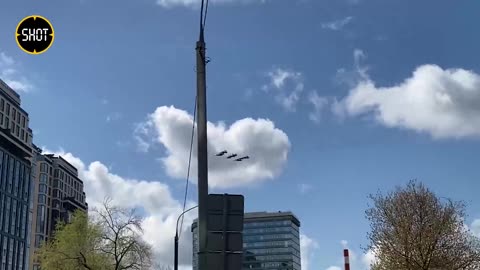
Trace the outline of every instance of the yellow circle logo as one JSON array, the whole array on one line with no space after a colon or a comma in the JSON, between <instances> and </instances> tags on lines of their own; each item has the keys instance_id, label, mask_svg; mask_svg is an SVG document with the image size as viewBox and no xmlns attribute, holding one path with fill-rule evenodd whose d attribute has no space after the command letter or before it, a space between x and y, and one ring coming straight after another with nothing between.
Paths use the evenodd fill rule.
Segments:
<instances>
[{"instance_id":1,"label":"yellow circle logo","mask_svg":"<svg viewBox=\"0 0 480 270\"><path fill-rule=\"evenodd\" d=\"M24 18L17 26L15 34L16 41L18 45L21 49L27 53L36 55L43 53L49 49L53 43L54 39L54 29L52 25L49 20L44 17L37 15L33 15Z\"/></svg>"}]
</instances>

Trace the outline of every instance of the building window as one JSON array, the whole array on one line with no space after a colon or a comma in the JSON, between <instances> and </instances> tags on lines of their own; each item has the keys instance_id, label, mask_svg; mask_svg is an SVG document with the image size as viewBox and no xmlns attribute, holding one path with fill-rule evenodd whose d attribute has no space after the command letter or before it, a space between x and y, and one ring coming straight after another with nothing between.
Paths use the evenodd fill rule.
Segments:
<instances>
[{"instance_id":1,"label":"building window","mask_svg":"<svg viewBox=\"0 0 480 270\"><path fill-rule=\"evenodd\" d=\"M16 129L16 136L19 137L20 135L20 128L17 124Z\"/></svg>"},{"instance_id":2,"label":"building window","mask_svg":"<svg viewBox=\"0 0 480 270\"><path fill-rule=\"evenodd\" d=\"M15 161L13 157L10 157L9 165L8 180L8 187L7 191L11 193L12 193L13 182L14 172Z\"/></svg>"},{"instance_id":3,"label":"building window","mask_svg":"<svg viewBox=\"0 0 480 270\"><path fill-rule=\"evenodd\" d=\"M47 203L46 202L46 195L42 194L39 194L38 197L38 203L43 204Z\"/></svg>"},{"instance_id":4,"label":"building window","mask_svg":"<svg viewBox=\"0 0 480 270\"><path fill-rule=\"evenodd\" d=\"M7 198L6 201L5 218L4 232L8 232L9 225L10 211L11 198L7 196L5 197Z\"/></svg>"},{"instance_id":5,"label":"building window","mask_svg":"<svg viewBox=\"0 0 480 270\"><path fill-rule=\"evenodd\" d=\"M24 131L22 128L20 137L23 139L24 137ZM1 125L1 124L0 123L0 125Z\"/></svg>"},{"instance_id":6,"label":"building window","mask_svg":"<svg viewBox=\"0 0 480 270\"><path fill-rule=\"evenodd\" d=\"M20 180L19 176L20 168L21 163L18 161L17 160L15 164L14 179L14 194L16 197L19 191L20 186L19 184Z\"/></svg>"},{"instance_id":7,"label":"building window","mask_svg":"<svg viewBox=\"0 0 480 270\"><path fill-rule=\"evenodd\" d=\"M54 208L60 208L60 201L58 200L54 200L52 201L53 207Z\"/></svg>"},{"instance_id":8,"label":"building window","mask_svg":"<svg viewBox=\"0 0 480 270\"><path fill-rule=\"evenodd\" d=\"M16 119L18 124L22 123L19 121L21 120L20 117L20 112L17 112L17 119Z\"/></svg>"},{"instance_id":9,"label":"building window","mask_svg":"<svg viewBox=\"0 0 480 270\"><path fill-rule=\"evenodd\" d=\"M42 173L40 176L40 183L47 183L47 175Z\"/></svg>"},{"instance_id":10,"label":"building window","mask_svg":"<svg viewBox=\"0 0 480 270\"><path fill-rule=\"evenodd\" d=\"M30 186L30 172L26 167L24 175L25 179L24 184L24 201L27 201L28 199L29 193L29 189L30 187L33 191L33 185ZM33 202L33 200L30 201Z\"/></svg>"},{"instance_id":11,"label":"building window","mask_svg":"<svg viewBox=\"0 0 480 270\"><path fill-rule=\"evenodd\" d=\"M0 114L0 126L3 126L4 122L3 114Z\"/></svg>"},{"instance_id":12,"label":"building window","mask_svg":"<svg viewBox=\"0 0 480 270\"><path fill-rule=\"evenodd\" d=\"M3 208L4 204L3 206L4 202L4 195L2 194L0 194L0 224L4 223L3 222L3 214L4 210Z\"/></svg>"},{"instance_id":13,"label":"building window","mask_svg":"<svg viewBox=\"0 0 480 270\"><path fill-rule=\"evenodd\" d=\"M12 117L15 122L16 118L16 114L17 116L16 109L14 108L12 108Z\"/></svg>"},{"instance_id":14,"label":"building window","mask_svg":"<svg viewBox=\"0 0 480 270\"><path fill-rule=\"evenodd\" d=\"M3 113L4 109L5 105L4 107L5 103L5 102L3 98L1 98L0 101L0 109Z\"/></svg>"},{"instance_id":15,"label":"building window","mask_svg":"<svg viewBox=\"0 0 480 270\"><path fill-rule=\"evenodd\" d=\"M6 115L10 115L10 105L7 101L6 105L7 103L6 108Z\"/></svg>"},{"instance_id":16,"label":"building window","mask_svg":"<svg viewBox=\"0 0 480 270\"><path fill-rule=\"evenodd\" d=\"M47 193L47 185L43 184L40 184L39 187L39 192L42 193Z\"/></svg>"},{"instance_id":17,"label":"building window","mask_svg":"<svg viewBox=\"0 0 480 270\"><path fill-rule=\"evenodd\" d=\"M25 123L26 125L25 116L22 115L22 127L24 128L26 127Z\"/></svg>"},{"instance_id":18,"label":"building window","mask_svg":"<svg viewBox=\"0 0 480 270\"><path fill-rule=\"evenodd\" d=\"M39 205L37 208L37 225L36 232L39 233L43 233L45 228L45 221L46 215L45 211L46 207L43 205Z\"/></svg>"},{"instance_id":19,"label":"building window","mask_svg":"<svg viewBox=\"0 0 480 270\"><path fill-rule=\"evenodd\" d=\"M15 234L15 227L17 219L17 201L14 199L12 199L12 211L10 228L10 232L11 234Z\"/></svg>"},{"instance_id":20,"label":"building window","mask_svg":"<svg viewBox=\"0 0 480 270\"><path fill-rule=\"evenodd\" d=\"M39 248L42 242L43 242L43 238L45 238L41 235L36 235L35 238L35 247L38 248Z\"/></svg>"},{"instance_id":21,"label":"building window","mask_svg":"<svg viewBox=\"0 0 480 270\"><path fill-rule=\"evenodd\" d=\"M48 173L46 172L48 172L47 169L48 171L47 164L45 163L41 163L40 168L40 172Z\"/></svg>"}]
</instances>

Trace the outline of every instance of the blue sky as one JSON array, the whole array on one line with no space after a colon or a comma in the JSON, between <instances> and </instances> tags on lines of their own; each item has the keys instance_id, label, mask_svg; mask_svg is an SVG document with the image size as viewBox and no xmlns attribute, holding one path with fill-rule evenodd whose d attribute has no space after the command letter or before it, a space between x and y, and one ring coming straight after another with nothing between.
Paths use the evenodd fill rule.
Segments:
<instances>
[{"instance_id":1,"label":"blue sky","mask_svg":"<svg viewBox=\"0 0 480 270\"><path fill-rule=\"evenodd\" d=\"M366 245L368 226L363 214L368 205L367 195L378 190L387 191L414 178L421 180L441 196L464 200L468 203L468 225L480 216L478 166L474 155L480 151L480 65L477 58L480 39L477 30L480 1L314 0L212 0L206 27L207 54L212 59L208 66L208 110L211 150L230 149L252 155L253 159L240 166L216 160L211 161L212 192L244 193L247 210L291 210L301 219L308 270L341 266L343 239L356 255L356 269L365 269L361 247ZM164 263L169 263L172 223L180 208L183 194L187 150L195 90L195 42L198 36L198 0L93 1L89 0L7 1L2 2L0 21L0 77L15 86L22 97L22 105L29 113L36 144L69 157L82 170L92 204L107 194L127 206L143 206L146 210L149 236ZM22 18L33 14L45 15L52 23L56 32L54 44L45 54L33 56L18 49L13 37L16 25ZM196 185L191 185L189 203L194 205ZM188 265L190 251L185 247L183 265Z\"/></svg>"}]
</instances>

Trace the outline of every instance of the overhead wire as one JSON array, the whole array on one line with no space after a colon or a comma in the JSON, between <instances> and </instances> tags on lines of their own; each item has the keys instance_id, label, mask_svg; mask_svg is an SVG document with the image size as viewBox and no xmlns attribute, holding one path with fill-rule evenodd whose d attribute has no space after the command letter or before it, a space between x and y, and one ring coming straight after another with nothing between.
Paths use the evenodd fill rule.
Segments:
<instances>
[{"instance_id":1,"label":"overhead wire","mask_svg":"<svg viewBox=\"0 0 480 270\"><path fill-rule=\"evenodd\" d=\"M206 0L205 12L203 20L203 24L202 25L203 29L205 29L207 16L208 12L209 0Z\"/></svg>"},{"instance_id":2,"label":"overhead wire","mask_svg":"<svg viewBox=\"0 0 480 270\"><path fill-rule=\"evenodd\" d=\"M186 182L184 195L183 208L182 213L184 213L186 208L186 202L187 200L189 183L192 154L194 137L195 125L196 117L197 99L197 95L195 98L195 103L193 115L193 119L191 136L190 145L189 156L187 170ZM182 215L181 223L180 227L179 236L181 235L183 226L184 219L184 215Z\"/></svg>"}]
</instances>

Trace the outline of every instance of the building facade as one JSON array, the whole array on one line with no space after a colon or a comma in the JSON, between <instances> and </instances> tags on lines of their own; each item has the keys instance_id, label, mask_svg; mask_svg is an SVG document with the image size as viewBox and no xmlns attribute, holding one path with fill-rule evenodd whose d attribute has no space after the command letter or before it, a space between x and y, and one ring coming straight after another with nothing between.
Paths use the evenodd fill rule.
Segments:
<instances>
[{"instance_id":1,"label":"building facade","mask_svg":"<svg viewBox=\"0 0 480 270\"><path fill-rule=\"evenodd\" d=\"M0 270L20 270L27 269L29 260L28 256L30 251L29 222L31 218L31 181L32 159L33 155L32 148L32 132L29 126L29 118L28 113L21 108L21 103L20 96L4 82L0 79Z\"/></svg>"},{"instance_id":2,"label":"building facade","mask_svg":"<svg viewBox=\"0 0 480 270\"><path fill-rule=\"evenodd\" d=\"M300 223L293 213L289 212L253 212L251 213L245 213L244 219L243 242L243 264L242 269L261 270L267 269L274 270L301 270L300 241L299 233ZM198 240L198 233L197 220L192 223L193 247L192 265L194 270L198 270L198 261L197 254L199 249Z\"/></svg>"},{"instance_id":3,"label":"building facade","mask_svg":"<svg viewBox=\"0 0 480 270\"><path fill-rule=\"evenodd\" d=\"M33 255L36 249L45 241L52 237L57 224L60 220L68 223L71 219L73 213L78 209L84 211L88 211L88 206L85 200L85 195L83 181L79 178L77 169L60 156L55 156L51 154L42 154L42 150L33 145L35 153L34 157L36 162L33 180L34 185L32 229L31 240L33 247L30 251L30 269L34 270L39 269L39 265L34 259Z\"/></svg>"}]
</instances>

